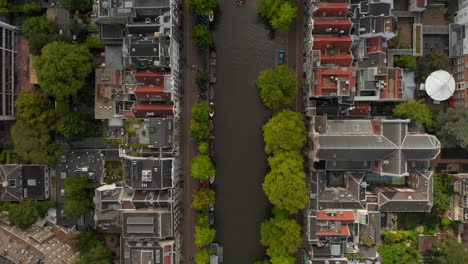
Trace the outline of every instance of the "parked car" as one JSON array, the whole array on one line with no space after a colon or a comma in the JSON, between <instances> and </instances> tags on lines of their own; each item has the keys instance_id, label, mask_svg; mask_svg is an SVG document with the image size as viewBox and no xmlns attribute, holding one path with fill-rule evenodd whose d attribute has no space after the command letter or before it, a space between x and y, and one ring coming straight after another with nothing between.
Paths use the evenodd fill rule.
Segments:
<instances>
[{"instance_id":1,"label":"parked car","mask_svg":"<svg viewBox=\"0 0 468 264\"><path fill-rule=\"evenodd\" d=\"M210 225L214 225L215 220L214 215L214 206L215 205L211 204L209 206L209 221Z\"/></svg>"},{"instance_id":2,"label":"parked car","mask_svg":"<svg viewBox=\"0 0 468 264\"><path fill-rule=\"evenodd\" d=\"M279 49L278 54L278 64L280 65L285 63L285 49Z\"/></svg>"}]
</instances>

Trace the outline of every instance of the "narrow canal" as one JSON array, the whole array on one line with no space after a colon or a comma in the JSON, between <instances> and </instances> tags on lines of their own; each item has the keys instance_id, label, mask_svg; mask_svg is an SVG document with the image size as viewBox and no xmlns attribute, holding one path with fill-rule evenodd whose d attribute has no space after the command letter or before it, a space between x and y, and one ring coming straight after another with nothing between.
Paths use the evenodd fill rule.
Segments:
<instances>
[{"instance_id":1,"label":"narrow canal","mask_svg":"<svg viewBox=\"0 0 468 264\"><path fill-rule=\"evenodd\" d=\"M260 224L265 218L269 209L269 204L262 190L261 186L267 167L261 128L268 118L268 113L259 99L254 82L260 71L274 66L274 42L263 22L257 15L256 10L258 1L250 0L242 7L237 7L235 0L223 0L218 2L220 6L215 18L214 37L217 53L217 83L215 87L216 143L216 215L217 240L224 248L224 264L249 264L264 256L264 249L260 243Z\"/></svg>"}]
</instances>

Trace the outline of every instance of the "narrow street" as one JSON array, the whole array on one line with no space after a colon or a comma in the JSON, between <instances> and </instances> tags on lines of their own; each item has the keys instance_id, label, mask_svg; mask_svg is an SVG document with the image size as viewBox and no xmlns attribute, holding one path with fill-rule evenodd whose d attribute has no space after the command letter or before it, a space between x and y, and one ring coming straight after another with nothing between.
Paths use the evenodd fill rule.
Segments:
<instances>
[{"instance_id":1,"label":"narrow street","mask_svg":"<svg viewBox=\"0 0 468 264\"><path fill-rule=\"evenodd\" d=\"M195 82L195 70L193 70L192 65L199 65L200 61L199 55L197 49L195 48L191 39L191 31L195 23L195 19L187 5L184 5L184 23L183 27L184 35L183 43L184 41L183 56L185 59L183 66L184 92L182 105L183 109L181 128L181 148L183 159L184 186L183 184L184 198L183 237L183 263L191 263L191 257L193 257L197 250L194 244L194 238L195 212L190 206L191 198L193 191L198 187L197 183L191 176L191 169L190 162L192 158L196 153L196 146L195 142L191 137L189 133L189 124L192 117L191 109L198 99L198 94Z\"/></svg>"}]
</instances>

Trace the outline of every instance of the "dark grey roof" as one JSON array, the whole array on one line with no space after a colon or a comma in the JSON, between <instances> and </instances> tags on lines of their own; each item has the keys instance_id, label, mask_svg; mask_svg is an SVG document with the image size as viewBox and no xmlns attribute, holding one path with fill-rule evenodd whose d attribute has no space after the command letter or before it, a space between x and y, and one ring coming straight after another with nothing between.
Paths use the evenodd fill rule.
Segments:
<instances>
[{"instance_id":1,"label":"dark grey roof","mask_svg":"<svg viewBox=\"0 0 468 264\"><path fill-rule=\"evenodd\" d=\"M373 3L369 4L369 14L375 16L382 16L380 15L388 16L390 15L391 5L387 3Z\"/></svg>"},{"instance_id":2,"label":"dark grey roof","mask_svg":"<svg viewBox=\"0 0 468 264\"><path fill-rule=\"evenodd\" d=\"M24 198L29 198L35 200L47 200L49 197L49 170L47 166L43 165L19 165L10 164L6 165L0 165L0 183L2 184L0 187L0 201L19 201Z\"/></svg>"},{"instance_id":3,"label":"dark grey roof","mask_svg":"<svg viewBox=\"0 0 468 264\"><path fill-rule=\"evenodd\" d=\"M123 237L130 237L165 238L173 236L172 225L172 216L170 212L166 210L165 211L155 210L136 210L138 211L123 212L123 222L122 231Z\"/></svg>"},{"instance_id":4,"label":"dark grey roof","mask_svg":"<svg viewBox=\"0 0 468 264\"><path fill-rule=\"evenodd\" d=\"M351 134L357 124L364 128L362 120L350 120L340 125L348 127L347 131L352 131L339 133L346 130L342 128L338 130L328 132L328 128L335 127L335 121L330 121L333 126L326 125L327 129L327 133L318 135L317 154L317 159L326 161L326 170L368 170L373 166L378 167L378 165L370 162L375 161L381 162L382 170L382 175L399 176L407 175L407 160L420 161L433 159L437 156L440 150L440 143L435 136L424 134L408 134L407 128L409 120L381 120L381 128L374 128L382 131L382 135L368 129L360 130L361 132L370 131L365 136L361 133ZM366 120L369 125L373 122L370 120Z\"/></svg>"},{"instance_id":5,"label":"dark grey roof","mask_svg":"<svg viewBox=\"0 0 468 264\"><path fill-rule=\"evenodd\" d=\"M135 4L134 7L137 8L141 7L152 8L158 8L169 7L170 5L170 1L168 0L135 0Z\"/></svg>"},{"instance_id":6,"label":"dark grey roof","mask_svg":"<svg viewBox=\"0 0 468 264\"><path fill-rule=\"evenodd\" d=\"M125 159L124 164L124 171L126 184L133 189L138 190L159 190L163 189L172 188L173 185L172 180L172 165L173 159L157 159L153 160L149 159Z\"/></svg>"},{"instance_id":7,"label":"dark grey roof","mask_svg":"<svg viewBox=\"0 0 468 264\"><path fill-rule=\"evenodd\" d=\"M122 47L121 45L115 46L107 46L109 45L105 46L105 55L106 53L105 59L105 63L106 69L119 69L119 70L123 69L122 52Z\"/></svg>"},{"instance_id":8,"label":"dark grey roof","mask_svg":"<svg viewBox=\"0 0 468 264\"><path fill-rule=\"evenodd\" d=\"M173 119L169 118L149 118L149 138L151 146L156 148L173 147Z\"/></svg>"}]
</instances>

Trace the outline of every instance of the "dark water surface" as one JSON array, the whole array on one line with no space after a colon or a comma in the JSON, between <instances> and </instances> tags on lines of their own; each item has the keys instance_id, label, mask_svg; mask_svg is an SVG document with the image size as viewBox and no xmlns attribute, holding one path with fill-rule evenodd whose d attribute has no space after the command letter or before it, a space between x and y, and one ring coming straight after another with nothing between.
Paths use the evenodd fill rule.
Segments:
<instances>
[{"instance_id":1,"label":"dark water surface","mask_svg":"<svg viewBox=\"0 0 468 264\"><path fill-rule=\"evenodd\" d=\"M215 87L216 145L216 214L217 241L224 247L224 264L250 264L264 256L264 249L260 243L260 224L266 217L269 204L261 188L267 166L261 129L268 117L268 113L259 99L254 82L260 71L274 66L274 43L270 33L256 13L257 0L248 0L244 7L237 7L234 0L219 0L220 7L215 16L214 37L217 53L217 83Z\"/></svg>"}]
</instances>

